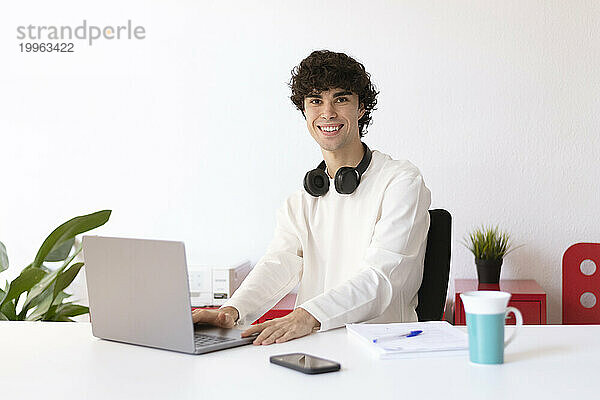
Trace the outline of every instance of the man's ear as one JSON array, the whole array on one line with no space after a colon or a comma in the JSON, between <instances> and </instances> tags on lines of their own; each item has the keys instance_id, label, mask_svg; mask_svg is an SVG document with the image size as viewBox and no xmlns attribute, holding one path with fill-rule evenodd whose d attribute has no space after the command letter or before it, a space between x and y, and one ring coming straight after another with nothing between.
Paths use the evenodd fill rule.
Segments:
<instances>
[{"instance_id":1,"label":"man's ear","mask_svg":"<svg viewBox=\"0 0 600 400\"><path fill-rule=\"evenodd\" d=\"M366 112L366 110L364 108L364 104L361 103L359 107L359 116L358 120L359 120L363 117Z\"/></svg>"}]
</instances>

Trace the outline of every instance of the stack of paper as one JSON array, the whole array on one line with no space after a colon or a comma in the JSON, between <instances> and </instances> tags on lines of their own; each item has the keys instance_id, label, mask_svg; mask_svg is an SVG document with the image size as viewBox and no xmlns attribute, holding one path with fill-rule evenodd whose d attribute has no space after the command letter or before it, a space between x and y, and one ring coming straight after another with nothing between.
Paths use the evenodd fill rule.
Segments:
<instances>
[{"instance_id":1,"label":"stack of paper","mask_svg":"<svg viewBox=\"0 0 600 400\"><path fill-rule=\"evenodd\" d=\"M382 359L394 358L433 357L453 355L465 355L468 348L468 338L466 333L444 321L432 321L428 322L378 324L345 324L348 334L359 339ZM404 335L416 330L421 330L424 332L412 337L390 337L396 335ZM387 337L375 343L374 340L383 336Z\"/></svg>"}]
</instances>

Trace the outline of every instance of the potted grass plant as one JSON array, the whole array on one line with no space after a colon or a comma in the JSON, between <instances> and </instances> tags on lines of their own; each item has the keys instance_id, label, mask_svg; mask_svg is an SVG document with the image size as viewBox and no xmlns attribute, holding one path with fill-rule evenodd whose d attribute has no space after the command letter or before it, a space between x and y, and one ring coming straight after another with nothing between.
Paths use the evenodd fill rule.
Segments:
<instances>
[{"instance_id":1,"label":"potted grass plant","mask_svg":"<svg viewBox=\"0 0 600 400\"><path fill-rule=\"evenodd\" d=\"M463 244L474 254L478 278L479 283L488 284L499 284L501 269L504 257L518 247L512 247L508 233L500 231L498 227L487 226L483 226L473 230Z\"/></svg>"},{"instance_id":2,"label":"potted grass plant","mask_svg":"<svg viewBox=\"0 0 600 400\"><path fill-rule=\"evenodd\" d=\"M31 321L72 321L72 317L89 313L88 307L66 301L71 295L64 291L73 281L84 264L80 262L73 262L82 249L80 244L76 245L75 236L100 226L108 221L111 211L105 210L90 214L76 217L60 225L45 239L37 253L33 262L23 269L19 276L11 282L7 281L4 289L0 289L0 320ZM0 241L0 272L6 270L9 265L5 246ZM48 267L45 263L61 263L58 267L54 269Z\"/></svg>"}]
</instances>

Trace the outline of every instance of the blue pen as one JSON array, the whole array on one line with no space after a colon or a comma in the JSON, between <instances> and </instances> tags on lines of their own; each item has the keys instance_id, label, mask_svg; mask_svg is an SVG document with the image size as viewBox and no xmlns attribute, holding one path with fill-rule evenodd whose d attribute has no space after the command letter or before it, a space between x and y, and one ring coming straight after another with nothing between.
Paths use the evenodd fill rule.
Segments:
<instances>
[{"instance_id":1,"label":"blue pen","mask_svg":"<svg viewBox=\"0 0 600 400\"><path fill-rule=\"evenodd\" d=\"M422 330L414 330L410 332L403 334L394 334L384 335L373 339L373 343L377 343L383 341L393 339L408 338L417 336L423 332Z\"/></svg>"}]
</instances>

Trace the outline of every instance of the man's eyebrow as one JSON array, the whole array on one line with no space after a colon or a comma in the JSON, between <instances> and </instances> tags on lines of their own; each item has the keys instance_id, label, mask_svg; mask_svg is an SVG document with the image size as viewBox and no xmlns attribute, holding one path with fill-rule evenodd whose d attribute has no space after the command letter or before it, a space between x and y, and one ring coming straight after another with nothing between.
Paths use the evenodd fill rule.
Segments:
<instances>
[{"instance_id":1,"label":"man's eyebrow","mask_svg":"<svg viewBox=\"0 0 600 400\"><path fill-rule=\"evenodd\" d=\"M342 96L351 96L353 93L350 91L341 91L334 94L333 97L334 98ZM308 94L304 97L309 98L321 98L323 97L319 94L311 93L313 94Z\"/></svg>"},{"instance_id":2,"label":"man's eyebrow","mask_svg":"<svg viewBox=\"0 0 600 400\"><path fill-rule=\"evenodd\" d=\"M333 97L334 98L342 96L351 96L353 93L350 91L342 91L334 94Z\"/></svg>"}]
</instances>

